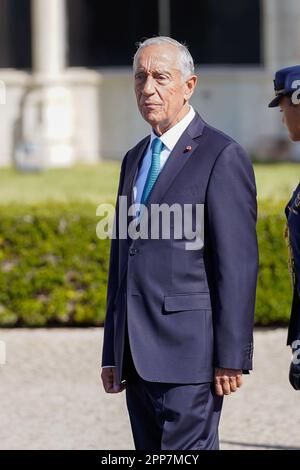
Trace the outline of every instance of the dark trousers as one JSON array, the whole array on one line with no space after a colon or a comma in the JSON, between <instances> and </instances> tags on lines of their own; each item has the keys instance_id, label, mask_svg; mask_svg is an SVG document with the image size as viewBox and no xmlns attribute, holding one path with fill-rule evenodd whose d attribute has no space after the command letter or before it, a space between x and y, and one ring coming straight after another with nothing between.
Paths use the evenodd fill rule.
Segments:
<instances>
[{"instance_id":1,"label":"dark trousers","mask_svg":"<svg viewBox=\"0 0 300 470\"><path fill-rule=\"evenodd\" d=\"M127 329L126 327L125 349L124 353L123 376L126 380L126 401L136 450L215 450L219 449L218 429L223 400L223 398L215 395L213 383L184 384L168 383L159 383L146 381L140 377L135 368L130 349Z\"/></svg>"}]
</instances>

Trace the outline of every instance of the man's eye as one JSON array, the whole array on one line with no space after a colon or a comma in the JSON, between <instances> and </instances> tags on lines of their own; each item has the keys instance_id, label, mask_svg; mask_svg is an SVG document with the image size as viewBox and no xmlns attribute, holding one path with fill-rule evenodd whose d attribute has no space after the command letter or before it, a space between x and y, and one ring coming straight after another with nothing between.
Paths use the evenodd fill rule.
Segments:
<instances>
[{"instance_id":1,"label":"man's eye","mask_svg":"<svg viewBox=\"0 0 300 470\"><path fill-rule=\"evenodd\" d=\"M135 78L137 81L142 81L144 78L145 77L144 74L137 74L136 73Z\"/></svg>"},{"instance_id":2,"label":"man's eye","mask_svg":"<svg viewBox=\"0 0 300 470\"><path fill-rule=\"evenodd\" d=\"M167 79L169 78L163 75L158 75L157 78L157 80L161 82L169 80Z\"/></svg>"}]
</instances>

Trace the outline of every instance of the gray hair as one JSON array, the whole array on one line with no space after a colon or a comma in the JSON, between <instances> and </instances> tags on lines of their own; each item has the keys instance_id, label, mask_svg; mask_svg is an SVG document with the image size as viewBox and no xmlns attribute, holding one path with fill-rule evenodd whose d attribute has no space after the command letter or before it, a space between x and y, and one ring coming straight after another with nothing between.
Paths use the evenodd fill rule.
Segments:
<instances>
[{"instance_id":1,"label":"gray hair","mask_svg":"<svg viewBox=\"0 0 300 470\"><path fill-rule=\"evenodd\" d=\"M170 44L178 48L179 52L179 56L178 60L183 79L187 79L190 75L194 74L194 62L192 57L186 45L183 44L172 38L164 36L158 36L156 37L150 38L144 41L137 44L138 48L134 56L133 63L133 69L135 70L137 65L137 61L139 54L143 48L153 45Z\"/></svg>"}]
</instances>

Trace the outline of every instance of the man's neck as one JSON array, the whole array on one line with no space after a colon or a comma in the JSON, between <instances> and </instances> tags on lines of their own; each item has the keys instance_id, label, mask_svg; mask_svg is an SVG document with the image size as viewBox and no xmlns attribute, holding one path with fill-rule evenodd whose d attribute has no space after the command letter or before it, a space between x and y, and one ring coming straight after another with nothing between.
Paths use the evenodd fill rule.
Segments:
<instances>
[{"instance_id":1,"label":"man's neck","mask_svg":"<svg viewBox=\"0 0 300 470\"><path fill-rule=\"evenodd\" d=\"M177 124L183 119L184 119L189 112L191 108L191 107L188 102L184 105L184 106L180 111L174 120L165 127L156 126L153 130L158 137L160 137L162 135Z\"/></svg>"}]
</instances>

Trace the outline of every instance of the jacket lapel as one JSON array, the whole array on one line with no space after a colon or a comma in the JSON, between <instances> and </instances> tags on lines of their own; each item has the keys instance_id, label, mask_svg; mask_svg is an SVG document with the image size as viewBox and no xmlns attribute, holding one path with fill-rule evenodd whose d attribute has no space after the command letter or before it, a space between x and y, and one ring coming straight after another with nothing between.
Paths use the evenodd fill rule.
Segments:
<instances>
[{"instance_id":1,"label":"jacket lapel","mask_svg":"<svg viewBox=\"0 0 300 470\"><path fill-rule=\"evenodd\" d=\"M138 172L139 165L142 159L146 149L150 141L150 136L147 136L142 142L137 152L132 154L128 160L128 173L124 181L124 185L122 195L126 197L127 205L126 209L127 225L127 230L129 225L132 221L134 217L129 215L128 214L129 207L134 203L133 196L133 190L134 182L137 176ZM127 243L130 244L132 240L128 235L127 238Z\"/></svg>"},{"instance_id":2,"label":"jacket lapel","mask_svg":"<svg viewBox=\"0 0 300 470\"><path fill-rule=\"evenodd\" d=\"M148 220L151 216L151 204L159 204L176 178L196 149L199 144L195 139L202 135L205 124L203 120L202 120L197 112L196 115L186 130L181 136L173 150L170 154L165 164L158 177L152 190L147 203L146 206L148 210Z\"/></svg>"},{"instance_id":3,"label":"jacket lapel","mask_svg":"<svg viewBox=\"0 0 300 470\"><path fill-rule=\"evenodd\" d=\"M150 141L150 136L149 136L143 140L137 152L132 157L132 161L128 161L128 165L129 167L127 176L124 182L123 195L127 197L128 205L133 204L133 190L134 182L136 178L138 171L139 165L141 161L145 151Z\"/></svg>"}]
</instances>

